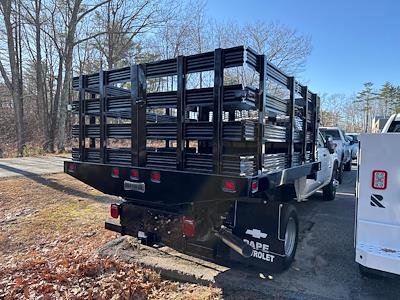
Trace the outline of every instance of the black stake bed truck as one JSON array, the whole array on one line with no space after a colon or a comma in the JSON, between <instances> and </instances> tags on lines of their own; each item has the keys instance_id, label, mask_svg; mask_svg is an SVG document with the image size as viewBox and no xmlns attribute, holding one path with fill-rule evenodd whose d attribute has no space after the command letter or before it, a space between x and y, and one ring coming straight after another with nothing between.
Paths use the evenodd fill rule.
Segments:
<instances>
[{"instance_id":1,"label":"black stake bed truck","mask_svg":"<svg viewBox=\"0 0 400 300\"><path fill-rule=\"evenodd\" d=\"M64 167L66 173L104 193L123 197L122 203L111 205L110 214L119 221L105 223L107 229L136 237L147 245L166 245L190 255L224 263L237 262L273 271L288 268L295 255L299 230L297 212L290 202L295 197L294 186L300 178L315 178L320 165L316 157L316 144L319 114L319 97L287 75L251 49L241 46L115 69L72 78L76 97L71 106L78 123L71 129L78 146L72 150L72 161L66 161Z\"/></svg>"}]
</instances>

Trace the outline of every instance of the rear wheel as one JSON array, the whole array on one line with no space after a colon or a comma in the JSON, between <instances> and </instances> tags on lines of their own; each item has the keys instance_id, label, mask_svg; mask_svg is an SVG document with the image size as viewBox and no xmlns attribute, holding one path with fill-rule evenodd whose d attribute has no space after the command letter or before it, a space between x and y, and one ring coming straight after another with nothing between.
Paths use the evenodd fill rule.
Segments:
<instances>
[{"instance_id":1,"label":"rear wheel","mask_svg":"<svg viewBox=\"0 0 400 300\"><path fill-rule=\"evenodd\" d=\"M299 230L299 225L297 213L295 208L291 205L289 205L284 213L282 220L282 226L284 234L283 238L285 239L284 244L285 257L284 262L284 269L288 269L293 261L294 259L297 247Z\"/></svg>"},{"instance_id":2,"label":"rear wheel","mask_svg":"<svg viewBox=\"0 0 400 300\"><path fill-rule=\"evenodd\" d=\"M343 172L344 166L342 162L341 164L340 162L339 167L337 171L337 179L340 185L342 183L343 179Z\"/></svg>"},{"instance_id":3,"label":"rear wheel","mask_svg":"<svg viewBox=\"0 0 400 300\"><path fill-rule=\"evenodd\" d=\"M351 171L351 158L344 166L344 171Z\"/></svg>"},{"instance_id":4,"label":"rear wheel","mask_svg":"<svg viewBox=\"0 0 400 300\"><path fill-rule=\"evenodd\" d=\"M336 170L337 168L335 163L334 167L330 182L329 183L328 185L323 188L323 200L327 201L331 201L335 199L337 186L336 182L336 176L337 172Z\"/></svg>"}]
</instances>

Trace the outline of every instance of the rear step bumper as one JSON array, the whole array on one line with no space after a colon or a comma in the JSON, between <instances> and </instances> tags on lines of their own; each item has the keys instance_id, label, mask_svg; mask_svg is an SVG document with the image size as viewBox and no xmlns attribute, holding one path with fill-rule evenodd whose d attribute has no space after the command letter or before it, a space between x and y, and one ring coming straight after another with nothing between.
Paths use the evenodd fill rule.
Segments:
<instances>
[{"instance_id":1,"label":"rear step bumper","mask_svg":"<svg viewBox=\"0 0 400 300\"><path fill-rule=\"evenodd\" d=\"M119 224L115 222L111 221L106 221L105 224L105 229L116 232L122 234L123 234L122 226Z\"/></svg>"},{"instance_id":2,"label":"rear step bumper","mask_svg":"<svg viewBox=\"0 0 400 300\"><path fill-rule=\"evenodd\" d=\"M378 270L395 274L400 275L400 249L389 249L384 247L378 246L363 243L359 243L356 248L356 262L368 268Z\"/></svg>"}]
</instances>

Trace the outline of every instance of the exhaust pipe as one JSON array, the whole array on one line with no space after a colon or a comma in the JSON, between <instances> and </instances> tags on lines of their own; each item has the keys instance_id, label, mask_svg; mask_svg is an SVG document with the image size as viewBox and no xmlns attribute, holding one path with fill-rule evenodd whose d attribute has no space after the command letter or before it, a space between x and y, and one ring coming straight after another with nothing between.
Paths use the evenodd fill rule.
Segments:
<instances>
[{"instance_id":1,"label":"exhaust pipe","mask_svg":"<svg viewBox=\"0 0 400 300\"><path fill-rule=\"evenodd\" d=\"M245 258L247 258L251 257L253 249L251 246L244 242L238 237L232 234L225 226L221 226L221 228L217 233L216 231L216 236L222 240L225 244Z\"/></svg>"}]
</instances>

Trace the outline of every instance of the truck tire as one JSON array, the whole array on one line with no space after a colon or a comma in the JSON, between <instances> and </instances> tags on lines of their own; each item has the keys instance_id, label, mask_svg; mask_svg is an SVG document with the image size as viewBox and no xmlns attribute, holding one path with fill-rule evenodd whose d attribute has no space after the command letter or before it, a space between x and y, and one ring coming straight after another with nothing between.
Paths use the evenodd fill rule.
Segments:
<instances>
[{"instance_id":1,"label":"truck tire","mask_svg":"<svg viewBox=\"0 0 400 300\"><path fill-rule=\"evenodd\" d=\"M295 207L292 205L288 205L283 214L281 221L283 237L285 240L284 244L285 258L283 264L284 270L288 269L292 263L294 259L297 248L299 231L299 225L298 216Z\"/></svg>"},{"instance_id":2,"label":"truck tire","mask_svg":"<svg viewBox=\"0 0 400 300\"><path fill-rule=\"evenodd\" d=\"M351 158L344 166L344 171L351 171Z\"/></svg>"},{"instance_id":3,"label":"truck tire","mask_svg":"<svg viewBox=\"0 0 400 300\"><path fill-rule=\"evenodd\" d=\"M323 188L323 200L328 201L332 201L335 199L336 193L336 187L335 183L337 171L337 166L335 163L334 167L330 182L329 183L329 184L324 187Z\"/></svg>"},{"instance_id":4,"label":"truck tire","mask_svg":"<svg viewBox=\"0 0 400 300\"><path fill-rule=\"evenodd\" d=\"M342 162L341 164L340 162L339 167L337 171L337 179L340 185L341 183L342 185L343 177L343 172L344 166Z\"/></svg>"}]
</instances>

